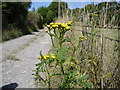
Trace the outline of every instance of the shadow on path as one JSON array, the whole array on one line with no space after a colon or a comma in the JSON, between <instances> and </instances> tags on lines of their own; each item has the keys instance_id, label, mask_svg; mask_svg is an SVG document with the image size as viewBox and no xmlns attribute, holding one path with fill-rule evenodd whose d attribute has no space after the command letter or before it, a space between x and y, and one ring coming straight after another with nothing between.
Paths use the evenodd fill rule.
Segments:
<instances>
[{"instance_id":1,"label":"shadow on path","mask_svg":"<svg viewBox=\"0 0 120 90\"><path fill-rule=\"evenodd\" d=\"M15 90L15 88L19 85L16 83L10 83L10 84L2 86L1 89L2 90Z\"/></svg>"}]
</instances>

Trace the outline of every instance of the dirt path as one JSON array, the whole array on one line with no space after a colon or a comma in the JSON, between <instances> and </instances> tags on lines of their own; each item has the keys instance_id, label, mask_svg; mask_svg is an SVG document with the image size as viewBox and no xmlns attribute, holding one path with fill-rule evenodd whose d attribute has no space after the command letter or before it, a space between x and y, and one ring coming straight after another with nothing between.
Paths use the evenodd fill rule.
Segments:
<instances>
[{"instance_id":1,"label":"dirt path","mask_svg":"<svg viewBox=\"0 0 120 90\"><path fill-rule=\"evenodd\" d=\"M51 43L49 35L47 34L42 30L41 31L33 33L34 34L30 35L23 36L19 38L2 43L2 75L2 85L0 87L6 85L13 83L14 83L18 84L17 88L34 88L35 86L34 76L30 74L32 74L32 70L36 69L35 68L35 63L39 62L39 60L37 58L39 55L40 50L42 50L43 55L44 54L48 52L51 48Z\"/></svg>"}]
</instances>

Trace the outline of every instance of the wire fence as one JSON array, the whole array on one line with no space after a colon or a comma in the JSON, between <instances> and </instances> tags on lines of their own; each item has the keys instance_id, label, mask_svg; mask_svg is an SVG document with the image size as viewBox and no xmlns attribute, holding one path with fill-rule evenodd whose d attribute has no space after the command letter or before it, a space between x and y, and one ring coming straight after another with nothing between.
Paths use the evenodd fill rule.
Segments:
<instances>
[{"instance_id":1,"label":"wire fence","mask_svg":"<svg viewBox=\"0 0 120 90\"><path fill-rule=\"evenodd\" d=\"M116 87L120 88L120 30L118 29L114 30L116 29L109 29L105 30L105 28L94 28L94 30L99 30L101 31L95 34L93 32L90 27L83 27L82 33L84 34L82 35L89 37L87 36L91 36L93 37L92 40L89 40L83 44L86 46L86 50L88 50L88 51L92 49L93 49L92 51L94 52L96 56L100 57L101 67L102 73L101 71L102 75L103 75L107 73L112 72L112 76L109 78L103 80L102 82L104 87ZM93 44L93 48L91 48L92 46Z\"/></svg>"},{"instance_id":2,"label":"wire fence","mask_svg":"<svg viewBox=\"0 0 120 90\"><path fill-rule=\"evenodd\" d=\"M116 39L114 39L107 37L102 37L111 41L113 41L120 42L120 40ZM82 31L82 32L87 34L91 34L93 33L89 33L91 32ZM93 35L97 37L101 37L101 35L98 35L94 34Z\"/></svg>"}]
</instances>

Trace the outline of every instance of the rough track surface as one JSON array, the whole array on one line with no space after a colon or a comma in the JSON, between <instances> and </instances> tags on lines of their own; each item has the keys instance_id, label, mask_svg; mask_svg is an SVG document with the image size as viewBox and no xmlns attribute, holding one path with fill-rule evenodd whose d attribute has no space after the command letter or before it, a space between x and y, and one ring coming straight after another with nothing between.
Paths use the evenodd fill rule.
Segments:
<instances>
[{"instance_id":1,"label":"rough track surface","mask_svg":"<svg viewBox=\"0 0 120 90\"><path fill-rule=\"evenodd\" d=\"M0 63L2 63L2 86L1 84L0 87L13 83L14 83L18 84L17 88L34 88L36 87L35 84L34 76L32 74L33 72L31 71L35 69L35 64L39 62L39 60L37 58L39 55L40 50L42 50L43 55L44 54L48 52L51 48L51 41L49 35L44 32L44 30L40 30L39 32L36 32L30 35L27 35L20 37L19 38L4 42L3 44L2 42L2 62L1 61Z\"/></svg>"}]
</instances>

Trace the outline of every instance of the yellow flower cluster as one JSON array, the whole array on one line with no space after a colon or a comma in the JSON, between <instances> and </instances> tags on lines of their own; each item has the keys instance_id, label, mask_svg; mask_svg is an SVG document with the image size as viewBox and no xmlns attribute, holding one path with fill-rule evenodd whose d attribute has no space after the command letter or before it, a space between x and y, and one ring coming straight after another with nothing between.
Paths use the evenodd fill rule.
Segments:
<instances>
[{"instance_id":1,"label":"yellow flower cluster","mask_svg":"<svg viewBox=\"0 0 120 90\"><path fill-rule=\"evenodd\" d=\"M86 40L87 40L87 38L83 36L79 36L79 37L81 41Z\"/></svg>"},{"instance_id":2,"label":"yellow flower cluster","mask_svg":"<svg viewBox=\"0 0 120 90\"><path fill-rule=\"evenodd\" d=\"M44 59L53 58L53 59L56 58L54 54L52 54L48 55L48 53L42 57L41 56L37 58L39 59L42 60Z\"/></svg>"},{"instance_id":3,"label":"yellow flower cluster","mask_svg":"<svg viewBox=\"0 0 120 90\"><path fill-rule=\"evenodd\" d=\"M59 24L58 26L58 23L50 23L50 24L46 26L50 29L54 28L58 28Z\"/></svg>"},{"instance_id":4,"label":"yellow flower cluster","mask_svg":"<svg viewBox=\"0 0 120 90\"><path fill-rule=\"evenodd\" d=\"M70 26L72 25L72 21L68 21L67 23L49 23L51 24L47 25L48 29L63 28L67 29L65 30L70 30Z\"/></svg>"},{"instance_id":5,"label":"yellow flower cluster","mask_svg":"<svg viewBox=\"0 0 120 90\"><path fill-rule=\"evenodd\" d=\"M67 27L67 24L62 23L61 25L63 28Z\"/></svg>"},{"instance_id":6,"label":"yellow flower cluster","mask_svg":"<svg viewBox=\"0 0 120 90\"><path fill-rule=\"evenodd\" d=\"M70 27L68 26L65 27L66 30L70 30Z\"/></svg>"},{"instance_id":7,"label":"yellow flower cluster","mask_svg":"<svg viewBox=\"0 0 120 90\"><path fill-rule=\"evenodd\" d=\"M52 28L58 28L58 25L54 24L53 23Z\"/></svg>"},{"instance_id":8,"label":"yellow flower cluster","mask_svg":"<svg viewBox=\"0 0 120 90\"><path fill-rule=\"evenodd\" d=\"M49 29L52 29L51 25L47 25L48 30Z\"/></svg>"},{"instance_id":9,"label":"yellow flower cluster","mask_svg":"<svg viewBox=\"0 0 120 90\"><path fill-rule=\"evenodd\" d=\"M73 25L72 24L72 21L68 21L67 24L69 26Z\"/></svg>"}]
</instances>

